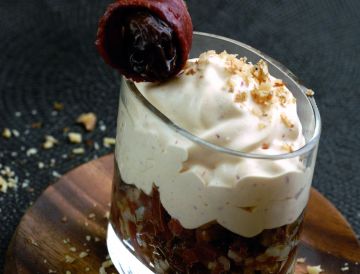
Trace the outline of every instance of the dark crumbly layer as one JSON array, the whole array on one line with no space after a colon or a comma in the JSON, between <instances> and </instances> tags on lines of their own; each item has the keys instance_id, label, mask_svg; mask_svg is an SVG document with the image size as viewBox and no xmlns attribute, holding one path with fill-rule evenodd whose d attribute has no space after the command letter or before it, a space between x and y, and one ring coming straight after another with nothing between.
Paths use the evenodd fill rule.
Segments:
<instances>
[{"instance_id":1,"label":"dark crumbly layer","mask_svg":"<svg viewBox=\"0 0 360 274\"><path fill-rule=\"evenodd\" d=\"M299 238L303 216L302 214L294 223L273 229L265 230L257 236L250 238L246 238L233 233L221 226L215 222L204 225L196 229L184 229L180 223L169 215L160 203L159 194L155 186L151 195L147 195L133 185L129 185L120 180L120 176L115 176L113 187L113 199L111 211L111 222L121 240L126 241L134 248L136 256L148 266L154 265L153 270L157 273L209 273L213 274L224 273L264 274L277 273L288 273L295 259L296 248ZM287 250L282 258L269 255L269 248L280 247Z\"/></svg>"}]
</instances>

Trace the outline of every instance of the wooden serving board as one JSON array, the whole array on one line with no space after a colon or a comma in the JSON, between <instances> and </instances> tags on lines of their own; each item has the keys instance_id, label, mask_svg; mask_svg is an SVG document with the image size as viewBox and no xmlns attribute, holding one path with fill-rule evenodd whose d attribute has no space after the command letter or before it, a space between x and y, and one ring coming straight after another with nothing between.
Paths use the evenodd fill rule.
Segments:
<instances>
[{"instance_id":1,"label":"wooden serving board","mask_svg":"<svg viewBox=\"0 0 360 274\"><path fill-rule=\"evenodd\" d=\"M7 254L7 260L5 268L5 274L52 273L88 273L99 273L100 266L106 259L107 254L106 243L107 212L109 211L113 166L113 155L109 155L78 167L62 177L57 183L48 187L35 203L26 213L22 219L14 235ZM360 274L360 246L353 231L342 215L337 211L335 207L318 192L312 188L311 196L305 219L304 230L298 256L307 258L305 264L297 263L296 274L306 273L306 265L321 265L327 274L344 273ZM107 268L107 273L117 273L114 268ZM341 268L345 265L349 267L348 271L342 272ZM80 258L80 252L86 252L87 256Z\"/></svg>"}]
</instances>

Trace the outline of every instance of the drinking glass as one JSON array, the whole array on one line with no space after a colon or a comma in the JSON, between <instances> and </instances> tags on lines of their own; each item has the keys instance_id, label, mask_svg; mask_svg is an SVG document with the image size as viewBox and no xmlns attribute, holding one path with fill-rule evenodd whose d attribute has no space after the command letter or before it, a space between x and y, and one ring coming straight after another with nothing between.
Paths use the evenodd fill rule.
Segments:
<instances>
[{"instance_id":1,"label":"drinking glass","mask_svg":"<svg viewBox=\"0 0 360 274\"><path fill-rule=\"evenodd\" d=\"M263 273L293 273L296 260L296 251L302 226L304 211L309 197L321 128L321 122L318 109L313 98L306 95L306 89L289 70L271 58L251 47L240 42L211 34L196 32L194 36L191 57L197 57L202 53L209 50L223 51L245 57L254 64L261 58L268 63L270 75L283 80L296 99L298 116L301 122L306 144L298 150L286 154L274 155L251 154L216 145L194 135L174 123L150 103L139 91L133 82L123 79L121 85L115 158L115 163L110 220L108 231L107 245L111 259L120 273ZM196 157L199 165L208 165L211 159L242 163L242 168L259 166L280 167L290 162L297 163L298 169L280 177L270 179L259 176L242 180L239 187L252 184L253 188L247 187L235 198L232 189L211 188L205 184L200 187L194 178L198 175L181 166L191 157ZM210 222L200 223L205 210L212 210L216 216ZM198 226L189 228L181 222L182 218L200 221ZM207 208L206 198L218 202L217 207ZM227 197L237 200L237 206L226 204ZM197 156L205 153L211 157L202 158ZM207 198L201 197L199 190L202 186L202 192ZM249 197L258 197L255 204ZM233 231L242 231L241 235Z\"/></svg>"}]
</instances>

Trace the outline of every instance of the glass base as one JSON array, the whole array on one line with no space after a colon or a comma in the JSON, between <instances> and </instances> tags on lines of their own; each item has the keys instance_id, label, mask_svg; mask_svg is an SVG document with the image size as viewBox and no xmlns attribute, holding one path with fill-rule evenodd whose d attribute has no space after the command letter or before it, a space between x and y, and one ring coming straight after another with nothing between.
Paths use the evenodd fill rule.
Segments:
<instances>
[{"instance_id":1,"label":"glass base","mask_svg":"<svg viewBox=\"0 0 360 274\"><path fill-rule=\"evenodd\" d=\"M151 270L147 268L144 264L135 257L118 237L115 232L111 224L109 222L107 233L107 246L110 257L115 267L119 273L124 274L155 274ZM128 247L131 248L131 246Z\"/></svg>"},{"instance_id":2,"label":"glass base","mask_svg":"<svg viewBox=\"0 0 360 274\"><path fill-rule=\"evenodd\" d=\"M107 246L110 257L115 267L120 274L156 274L148 268L132 254L124 244L118 237L115 232L111 224L109 222L107 233ZM294 274L296 262L296 258L289 269L289 271L285 274ZM131 249L131 246L128 247Z\"/></svg>"}]
</instances>

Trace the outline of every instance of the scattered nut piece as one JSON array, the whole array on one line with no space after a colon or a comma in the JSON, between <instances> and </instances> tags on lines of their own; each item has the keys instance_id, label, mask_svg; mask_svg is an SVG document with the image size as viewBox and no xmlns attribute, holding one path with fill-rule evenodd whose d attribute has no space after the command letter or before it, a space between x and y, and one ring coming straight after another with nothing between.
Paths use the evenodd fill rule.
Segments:
<instances>
[{"instance_id":1,"label":"scattered nut piece","mask_svg":"<svg viewBox=\"0 0 360 274\"><path fill-rule=\"evenodd\" d=\"M307 89L305 93L307 96L312 97L313 97L315 93L314 92L312 89Z\"/></svg>"},{"instance_id":2,"label":"scattered nut piece","mask_svg":"<svg viewBox=\"0 0 360 274\"><path fill-rule=\"evenodd\" d=\"M89 241L87 242L91 241L91 236L90 235L86 235L86 241Z\"/></svg>"},{"instance_id":3,"label":"scattered nut piece","mask_svg":"<svg viewBox=\"0 0 360 274\"><path fill-rule=\"evenodd\" d=\"M15 137L19 137L20 135L19 131L15 129L14 130L13 128L12 133Z\"/></svg>"},{"instance_id":4,"label":"scattered nut piece","mask_svg":"<svg viewBox=\"0 0 360 274\"><path fill-rule=\"evenodd\" d=\"M3 128L2 136L7 139L11 138L12 134L9 128L5 128L4 130Z\"/></svg>"},{"instance_id":5,"label":"scattered nut piece","mask_svg":"<svg viewBox=\"0 0 360 274\"><path fill-rule=\"evenodd\" d=\"M26 154L28 157L33 155L37 154L37 149L35 148L31 148L27 150Z\"/></svg>"},{"instance_id":6,"label":"scattered nut piece","mask_svg":"<svg viewBox=\"0 0 360 274\"><path fill-rule=\"evenodd\" d=\"M297 258L297 263L305 263L306 259L307 258Z\"/></svg>"},{"instance_id":7,"label":"scattered nut piece","mask_svg":"<svg viewBox=\"0 0 360 274\"><path fill-rule=\"evenodd\" d=\"M42 162L38 162L38 167L39 169L43 169L45 166L46 165Z\"/></svg>"},{"instance_id":8,"label":"scattered nut piece","mask_svg":"<svg viewBox=\"0 0 360 274\"><path fill-rule=\"evenodd\" d=\"M106 260L108 261L104 261L102 264L102 265L99 270L99 274L107 274L106 269L107 268L108 268L113 265L112 261L110 260Z\"/></svg>"},{"instance_id":9,"label":"scattered nut piece","mask_svg":"<svg viewBox=\"0 0 360 274\"><path fill-rule=\"evenodd\" d=\"M82 135L78 133L73 132L69 132L71 133L68 133L68 137L70 142L73 143L74 143L78 144L82 142Z\"/></svg>"},{"instance_id":10,"label":"scattered nut piece","mask_svg":"<svg viewBox=\"0 0 360 274\"><path fill-rule=\"evenodd\" d=\"M59 102L54 102L53 107L55 110L60 111L64 109L64 104Z\"/></svg>"},{"instance_id":11,"label":"scattered nut piece","mask_svg":"<svg viewBox=\"0 0 360 274\"><path fill-rule=\"evenodd\" d=\"M8 182L1 176L0 177L0 192L6 193L7 191L8 186Z\"/></svg>"},{"instance_id":12,"label":"scattered nut piece","mask_svg":"<svg viewBox=\"0 0 360 274\"><path fill-rule=\"evenodd\" d=\"M68 255L65 255L65 262L68 263L73 263L76 259Z\"/></svg>"},{"instance_id":13,"label":"scattered nut piece","mask_svg":"<svg viewBox=\"0 0 360 274\"><path fill-rule=\"evenodd\" d=\"M92 131L94 130L96 125L97 117L94 112L89 112L91 113L85 113L80 115L77 119L77 123L79 123L83 124L83 125L87 131Z\"/></svg>"},{"instance_id":14,"label":"scattered nut piece","mask_svg":"<svg viewBox=\"0 0 360 274\"><path fill-rule=\"evenodd\" d=\"M308 274L318 274L324 271L323 270L322 268L321 270L321 265L317 265L319 266L307 266L307 270Z\"/></svg>"},{"instance_id":15,"label":"scattered nut piece","mask_svg":"<svg viewBox=\"0 0 360 274\"><path fill-rule=\"evenodd\" d=\"M63 223L66 223L68 220L66 216L63 216L61 220Z\"/></svg>"},{"instance_id":16,"label":"scattered nut piece","mask_svg":"<svg viewBox=\"0 0 360 274\"><path fill-rule=\"evenodd\" d=\"M79 255L80 258L83 258L88 256L88 253L86 252L81 252Z\"/></svg>"},{"instance_id":17,"label":"scattered nut piece","mask_svg":"<svg viewBox=\"0 0 360 274\"><path fill-rule=\"evenodd\" d=\"M31 128L38 129L38 128L42 128L43 125L42 122L36 122L31 124Z\"/></svg>"},{"instance_id":18,"label":"scattered nut piece","mask_svg":"<svg viewBox=\"0 0 360 274\"><path fill-rule=\"evenodd\" d=\"M345 267L341 267L341 271L344 272L349 270L349 267L347 266L343 266Z\"/></svg>"},{"instance_id":19,"label":"scattered nut piece","mask_svg":"<svg viewBox=\"0 0 360 274\"><path fill-rule=\"evenodd\" d=\"M93 213L91 213L88 215L89 219L95 219L96 215Z\"/></svg>"},{"instance_id":20,"label":"scattered nut piece","mask_svg":"<svg viewBox=\"0 0 360 274\"><path fill-rule=\"evenodd\" d=\"M81 147L79 148L74 148L72 151L73 154L77 155L84 154L85 153L85 149Z\"/></svg>"},{"instance_id":21,"label":"scattered nut piece","mask_svg":"<svg viewBox=\"0 0 360 274\"><path fill-rule=\"evenodd\" d=\"M103 145L106 147L110 147L111 145L115 145L116 143L116 139L114 138L107 137L103 138Z\"/></svg>"},{"instance_id":22,"label":"scattered nut piece","mask_svg":"<svg viewBox=\"0 0 360 274\"><path fill-rule=\"evenodd\" d=\"M44 149L48 149L53 148L55 144L58 144L58 140L54 138L54 137L50 135L46 135L45 138L45 142L43 143L43 147Z\"/></svg>"}]
</instances>

